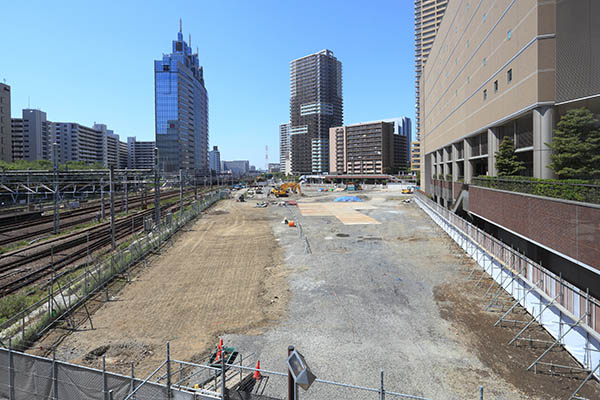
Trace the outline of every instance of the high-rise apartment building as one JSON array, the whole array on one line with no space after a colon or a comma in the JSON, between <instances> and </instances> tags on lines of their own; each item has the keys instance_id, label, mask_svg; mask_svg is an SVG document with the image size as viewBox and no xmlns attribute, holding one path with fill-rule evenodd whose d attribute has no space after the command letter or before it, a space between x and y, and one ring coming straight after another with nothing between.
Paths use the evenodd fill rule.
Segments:
<instances>
[{"instance_id":1,"label":"high-rise apartment building","mask_svg":"<svg viewBox=\"0 0 600 400\"><path fill-rule=\"evenodd\" d=\"M416 141L420 141L421 123L421 114L420 105L421 91L420 82L424 65L427 60L430 53L449 0L415 0L414 6L415 51L415 117Z\"/></svg>"},{"instance_id":2,"label":"high-rise apartment building","mask_svg":"<svg viewBox=\"0 0 600 400\"><path fill-rule=\"evenodd\" d=\"M281 166L285 165L286 159L289 159L290 147L290 123L283 123L285 124L280 124L279 129L280 158L280 164Z\"/></svg>"},{"instance_id":3,"label":"high-rise apartment building","mask_svg":"<svg viewBox=\"0 0 600 400\"><path fill-rule=\"evenodd\" d=\"M2 161L11 162L12 160L11 115L11 95L10 86L0 83L0 160Z\"/></svg>"},{"instance_id":4,"label":"high-rise apartment building","mask_svg":"<svg viewBox=\"0 0 600 400\"><path fill-rule=\"evenodd\" d=\"M208 97L203 75L203 69L199 64L198 54L191 51L191 36L189 43L183 40L181 26L177 38L172 43L172 53L164 54L162 60L154 61L155 81L155 116L156 144L159 150L159 165L161 169L172 172L181 169L192 170L202 173L208 173L209 164L208 155Z\"/></svg>"},{"instance_id":5,"label":"high-rise apartment building","mask_svg":"<svg viewBox=\"0 0 600 400\"><path fill-rule=\"evenodd\" d=\"M553 178L553 171L549 168L551 150L547 144L553 140L553 130L559 118L571 108L586 107L596 114L600 113L600 48L594 40L600 36L600 25L591 15L600 15L600 2L589 0L553 0L541 2L533 0L484 0L476 7L463 2L450 2L421 79L421 110L422 132L421 151L424 156L421 175L422 185L431 194L434 178L471 183L473 177L481 175L497 175L495 154L503 137L512 138L518 158L526 168L522 174L539 178Z\"/></svg>"},{"instance_id":6,"label":"high-rise apartment building","mask_svg":"<svg viewBox=\"0 0 600 400\"><path fill-rule=\"evenodd\" d=\"M67 122L51 122L52 130L52 139L49 144L50 160L52 157L52 143L57 143L58 164L61 164L67 161L79 161L87 163L93 163L108 166L112 165L118 169L118 164L107 164L107 160L117 159L118 155L116 154L109 156L107 152L109 148L107 144L108 140L106 136L107 132L82 125L77 123ZM119 148L115 147L113 151L117 152Z\"/></svg>"},{"instance_id":7,"label":"high-rise apartment building","mask_svg":"<svg viewBox=\"0 0 600 400\"><path fill-rule=\"evenodd\" d=\"M290 66L290 132L291 170L293 174L320 173L329 171L329 128L343 125L342 69L342 64L334 55L332 51L328 49L291 61Z\"/></svg>"},{"instance_id":8,"label":"high-rise apartment building","mask_svg":"<svg viewBox=\"0 0 600 400\"><path fill-rule=\"evenodd\" d=\"M394 144L396 135L394 133L394 122L378 121L330 128L330 158L329 162L331 174L376 174L391 173L395 169Z\"/></svg>"},{"instance_id":9,"label":"high-rise apartment building","mask_svg":"<svg viewBox=\"0 0 600 400\"><path fill-rule=\"evenodd\" d=\"M20 159L29 161L42 160L50 160L52 151L53 135L53 130L52 123L48 121L46 113L40 110L30 109L24 109L22 112L22 118L16 118L11 120L11 132L12 152L13 160L18 160Z\"/></svg>"},{"instance_id":10,"label":"high-rise apartment building","mask_svg":"<svg viewBox=\"0 0 600 400\"><path fill-rule=\"evenodd\" d=\"M220 152L218 148L218 146L213 146L213 148L209 153L209 159L210 169L211 173L220 174L221 172L221 165Z\"/></svg>"},{"instance_id":11,"label":"high-rise apartment building","mask_svg":"<svg viewBox=\"0 0 600 400\"><path fill-rule=\"evenodd\" d=\"M128 158L127 167L131 169L150 169L154 168L154 150L156 146L155 141L137 141L135 137L128 137L127 141L128 153Z\"/></svg>"}]
</instances>

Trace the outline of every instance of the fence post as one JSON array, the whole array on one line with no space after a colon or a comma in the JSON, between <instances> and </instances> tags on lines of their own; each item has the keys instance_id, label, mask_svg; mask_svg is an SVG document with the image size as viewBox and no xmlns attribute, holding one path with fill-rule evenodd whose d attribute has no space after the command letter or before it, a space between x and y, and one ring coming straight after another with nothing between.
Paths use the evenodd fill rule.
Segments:
<instances>
[{"instance_id":1,"label":"fence post","mask_svg":"<svg viewBox=\"0 0 600 400\"><path fill-rule=\"evenodd\" d=\"M107 384L106 367L106 363L105 356L103 356L102 363L102 388L103 400L107 400Z\"/></svg>"},{"instance_id":2,"label":"fence post","mask_svg":"<svg viewBox=\"0 0 600 400\"><path fill-rule=\"evenodd\" d=\"M479 386L479 399L482 400L484 399L484 390L483 386Z\"/></svg>"},{"instance_id":3,"label":"fence post","mask_svg":"<svg viewBox=\"0 0 600 400\"><path fill-rule=\"evenodd\" d=\"M58 370L56 360L56 350L54 347L53 351L52 364L52 374L53 398L54 400L58 400L58 380L57 376L58 374Z\"/></svg>"},{"instance_id":4,"label":"fence post","mask_svg":"<svg viewBox=\"0 0 600 400\"><path fill-rule=\"evenodd\" d=\"M166 384L167 396L167 400L171 399L171 375L170 354L170 342L167 342L166 347L166 361L167 377Z\"/></svg>"},{"instance_id":5,"label":"fence post","mask_svg":"<svg viewBox=\"0 0 600 400\"><path fill-rule=\"evenodd\" d=\"M131 362L131 372L130 389L130 393L132 393L135 389L135 371L134 362ZM136 397L132 396L132 399L135 400L135 398Z\"/></svg>"},{"instance_id":6,"label":"fence post","mask_svg":"<svg viewBox=\"0 0 600 400\"><path fill-rule=\"evenodd\" d=\"M11 339L9 337L8 346L8 372L9 376L8 378L9 396L9 400L15 400L14 377L14 363L13 356Z\"/></svg>"},{"instance_id":7,"label":"fence post","mask_svg":"<svg viewBox=\"0 0 600 400\"><path fill-rule=\"evenodd\" d=\"M384 372L382 368L380 371L380 400L384 400L385 399L384 382Z\"/></svg>"},{"instance_id":8,"label":"fence post","mask_svg":"<svg viewBox=\"0 0 600 400\"><path fill-rule=\"evenodd\" d=\"M21 325L22 341L23 349L26 349L25 338L25 300L23 300L22 305L22 327Z\"/></svg>"},{"instance_id":9,"label":"fence post","mask_svg":"<svg viewBox=\"0 0 600 400\"><path fill-rule=\"evenodd\" d=\"M221 360L221 383L222 399L225 400L226 398L226 389L225 370L225 353L226 352L222 351Z\"/></svg>"},{"instance_id":10,"label":"fence post","mask_svg":"<svg viewBox=\"0 0 600 400\"><path fill-rule=\"evenodd\" d=\"M110 219L111 235L111 249L114 251L116 247L115 236L115 220L114 197L114 168L115 167L111 166L109 172L109 177L110 199L110 214L111 221Z\"/></svg>"}]
</instances>

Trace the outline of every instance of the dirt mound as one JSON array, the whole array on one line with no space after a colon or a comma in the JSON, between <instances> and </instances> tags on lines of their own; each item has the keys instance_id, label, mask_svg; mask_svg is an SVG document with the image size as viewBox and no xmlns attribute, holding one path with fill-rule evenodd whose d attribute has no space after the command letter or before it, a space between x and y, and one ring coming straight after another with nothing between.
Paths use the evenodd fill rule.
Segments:
<instances>
[{"instance_id":1,"label":"dirt mound","mask_svg":"<svg viewBox=\"0 0 600 400\"><path fill-rule=\"evenodd\" d=\"M107 365L120 366L130 366L132 361L136 364L154 355L154 351L152 346L135 342L126 342L100 346L87 353L82 359L82 363L92 367L101 368L103 356L106 360Z\"/></svg>"}]
</instances>

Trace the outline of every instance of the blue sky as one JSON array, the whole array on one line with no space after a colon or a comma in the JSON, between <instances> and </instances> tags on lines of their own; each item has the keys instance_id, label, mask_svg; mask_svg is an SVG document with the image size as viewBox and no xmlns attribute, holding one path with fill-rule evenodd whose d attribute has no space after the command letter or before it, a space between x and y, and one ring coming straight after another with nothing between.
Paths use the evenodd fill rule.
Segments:
<instances>
[{"instance_id":1,"label":"blue sky","mask_svg":"<svg viewBox=\"0 0 600 400\"><path fill-rule=\"evenodd\" d=\"M204 0L200 1L32 1L3 1L0 28L0 79L12 86L12 115L16 118L27 105L46 111L50 120L78 122L90 126L95 122L105 123L125 140L126 136L136 136L140 140L154 140L154 92L153 61L169 51L182 17L184 37L191 33L193 49L198 47L209 96L209 121L210 145L219 145L223 159L248 159L259 168L264 166L265 145L269 145L269 161L278 162L278 125L289 120L289 61L328 47L343 64L344 122L349 123L404 116L414 118L413 1L407 0L365 2L356 0L300 1L269 0L241 1Z\"/></svg>"}]
</instances>

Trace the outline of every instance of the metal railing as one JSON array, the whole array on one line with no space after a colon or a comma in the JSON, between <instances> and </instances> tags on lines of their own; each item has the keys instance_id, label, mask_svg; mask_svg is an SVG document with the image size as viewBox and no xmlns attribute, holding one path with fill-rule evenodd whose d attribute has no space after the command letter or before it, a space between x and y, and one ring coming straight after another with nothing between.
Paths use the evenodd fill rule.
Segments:
<instances>
[{"instance_id":1,"label":"metal railing","mask_svg":"<svg viewBox=\"0 0 600 400\"><path fill-rule=\"evenodd\" d=\"M538 181L516 178L512 179L496 177L476 177L472 179L472 185L502 190L524 193L546 197L575 201L600 204L600 185L562 182L556 181Z\"/></svg>"},{"instance_id":2,"label":"metal railing","mask_svg":"<svg viewBox=\"0 0 600 400\"><path fill-rule=\"evenodd\" d=\"M428 198L424 193L418 192L416 196L417 204L461 246L493 280L500 284L501 288L513 297L516 301L507 314L518 305L522 306L533 316L528 326L535 320L556 340L553 345L560 344L583 366L582 371L594 374L600 361L600 301L589 295L589 291L576 287L501 241ZM527 368L536 367L545 353ZM520 331L511 343L521 335Z\"/></svg>"}]
</instances>

